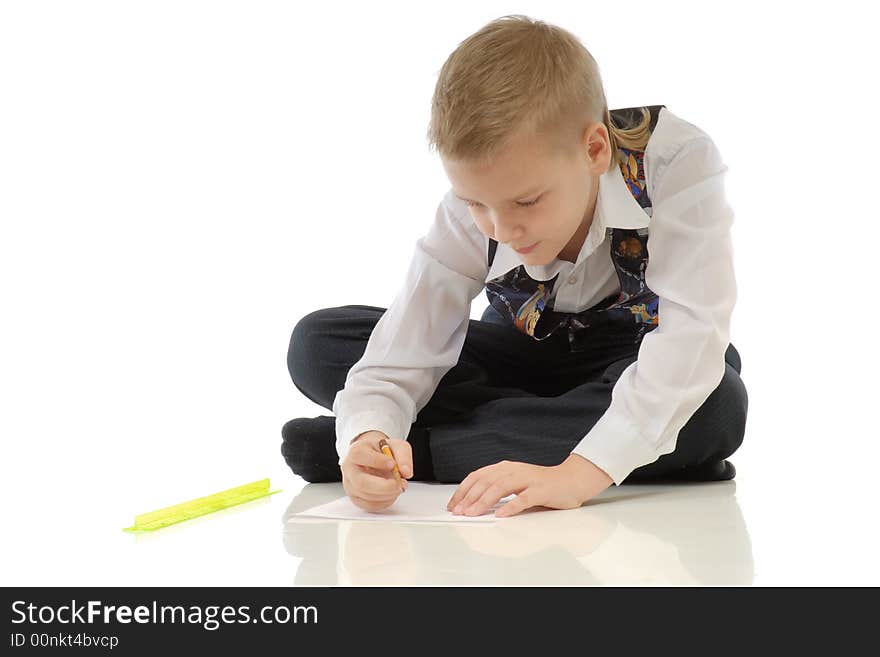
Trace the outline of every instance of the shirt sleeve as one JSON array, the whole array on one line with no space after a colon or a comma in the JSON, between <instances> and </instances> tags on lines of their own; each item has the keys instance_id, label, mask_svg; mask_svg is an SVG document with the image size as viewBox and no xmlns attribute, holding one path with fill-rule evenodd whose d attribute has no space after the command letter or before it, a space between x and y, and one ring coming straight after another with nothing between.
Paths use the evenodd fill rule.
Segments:
<instances>
[{"instance_id":1,"label":"shirt sleeve","mask_svg":"<svg viewBox=\"0 0 880 657\"><path fill-rule=\"evenodd\" d=\"M403 285L372 331L361 359L350 368L343 388L335 397L332 408L336 417L336 447L341 465L353 439L363 431L378 430L392 438L406 439L417 414L428 402L442 378L458 361L467 332L471 303L484 287L488 266L486 259L487 241L469 215L463 217L455 211L448 193L438 206L434 221L426 235L417 240Z\"/></svg>"},{"instance_id":2,"label":"shirt sleeve","mask_svg":"<svg viewBox=\"0 0 880 657\"><path fill-rule=\"evenodd\" d=\"M612 390L612 400L606 412L573 450L605 471L618 486L635 469L675 450L679 431L719 384L725 371L724 355L729 343L730 319L737 295L730 230L734 216L725 196L724 179L727 169L712 139L703 135L685 144L664 168L655 187L648 245L650 254L645 274L648 287L658 295L658 327L644 336L635 362L625 369Z\"/></svg>"}]
</instances>

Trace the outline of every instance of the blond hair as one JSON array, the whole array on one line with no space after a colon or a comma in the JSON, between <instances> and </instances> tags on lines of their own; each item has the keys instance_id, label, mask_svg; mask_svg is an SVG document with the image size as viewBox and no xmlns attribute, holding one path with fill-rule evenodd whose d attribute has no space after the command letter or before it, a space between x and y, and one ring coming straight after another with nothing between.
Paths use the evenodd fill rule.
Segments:
<instances>
[{"instance_id":1,"label":"blond hair","mask_svg":"<svg viewBox=\"0 0 880 657\"><path fill-rule=\"evenodd\" d=\"M608 131L614 163L621 165L624 160L617 148L643 150L650 135L650 113L643 107L641 123L620 128L611 120L597 62L576 37L562 28L521 15L507 15L492 21L460 43L441 67L432 100L430 124L427 133L428 144L444 158L468 161L490 161L517 132L548 139L551 151L571 153L579 144L586 122L603 122Z\"/></svg>"}]
</instances>

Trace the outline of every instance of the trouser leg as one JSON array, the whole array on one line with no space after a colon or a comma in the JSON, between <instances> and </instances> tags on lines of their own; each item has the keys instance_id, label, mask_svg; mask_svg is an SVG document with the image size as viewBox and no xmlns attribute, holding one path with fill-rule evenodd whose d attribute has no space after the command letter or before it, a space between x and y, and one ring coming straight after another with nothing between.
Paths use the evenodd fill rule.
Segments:
<instances>
[{"instance_id":1,"label":"trouser leg","mask_svg":"<svg viewBox=\"0 0 880 657\"><path fill-rule=\"evenodd\" d=\"M497 399L485 403L463 418L431 428L430 443L435 479L445 482L459 482L475 469L504 460L520 461L542 465L554 465L563 462L609 407L613 388L625 368L637 359L637 355L630 355L609 363L597 378L584 381L557 395L548 397L536 396ZM733 453L743 440L747 403L747 395L738 371L740 364L739 356L732 344L727 350L725 371L722 381L680 432L673 452L663 455L655 462L636 469L627 480L641 480L671 476L681 469L723 459ZM562 354L563 360L549 363L557 372L566 373L568 367L587 367L594 370L601 357L595 353L579 364L576 354Z\"/></svg>"},{"instance_id":2,"label":"trouser leg","mask_svg":"<svg viewBox=\"0 0 880 657\"><path fill-rule=\"evenodd\" d=\"M483 321L471 320L459 362L442 378L432 398L419 413L408 438L413 448L417 479L457 482L477 468L506 459L548 465L562 462L608 408L612 390L622 372L637 356L631 347L606 346L593 352L569 354L564 332L545 341L536 341L501 323L494 323L488 308ZM361 358L373 328L386 309L355 305L319 310L301 319L292 335L287 364L296 387L311 400L329 410L352 365ZM675 451L633 471L631 478L661 477L680 468L730 456L742 442L747 406L746 390L739 376L740 358L732 344L726 354L727 367L721 383L680 432ZM322 441L320 458L310 454L310 461L325 461L336 469L335 433L330 424ZM428 432L414 430L418 427L430 428Z\"/></svg>"},{"instance_id":3,"label":"trouser leg","mask_svg":"<svg viewBox=\"0 0 880 657\"><path fill-rule=\"evenodd\" d=\"M528 389L539 382L531 374L530 359L540 358L540 347L534 340L506 327L471 319L458 363L442 378L430 400L419 413L407 438L413 447L415 479L434 479L426 429L436 423L449 422L468 413L478 406L498 397L529 396L535 394ZM342 389L351 366L363 356L369 337L386 309L373 306L350 305L318 310L302 318L292 332L287 359L288 369L292 380L299 391L314 403L331 410L337 392ZM293 470L309 481L339 479L334 426L329 422L302 423L291 422L284 426L282 451Z\"/></svg>"},{"instance_id":4,"label":"trouser leg","mask_svg":"<svg viewBox=\"0 0 880 657\"><path fill-rule=\"evenodd\" d=\"M740 376L741 361L738 353L731 343L725 355L725 371L720 383L679 432L674 452L662 455L654 462L638 468L632 472L627 481L643 481L670 476L682 468L696 466L725 459L734 453L743 442L748 408L748 397L746 387Z\"/></svg>"},{"instance_id":5,"label":"trouser leg","mask_svg":"<svg viewBox=\"0 0 880 657\"><path fill-rule=\"evenodd\" d=\"M541 345L529 337L493 323L469 319L467 334L458 363L442 378L430 400L419 413L414 425L429 425L434 422L444 422L471 411L474 407L497 397L530 395L529 389L540 383L535 377L533 363L541 359ZM295 386L310 400L331 411L337 392L343 388L350 368L363 356L369 337L385 309L371 306L349 305L316 311L304 317L293 330L287 357L288 369Z\"/></svg>"}]
</instances>

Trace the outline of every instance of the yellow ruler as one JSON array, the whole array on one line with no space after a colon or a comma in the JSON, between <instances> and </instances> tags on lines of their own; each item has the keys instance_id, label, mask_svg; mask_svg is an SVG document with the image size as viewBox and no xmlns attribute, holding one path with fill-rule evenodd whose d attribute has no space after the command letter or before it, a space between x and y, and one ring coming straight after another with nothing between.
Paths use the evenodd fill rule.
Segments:
<instances>
[{"instance_id":1,"label":"yellow ruler","mask_svg":"<svg viewBox=\"0 0 880 657\"><path fill-rule=\"evenodd\" d=\"M134 525L123 530L131 532L151 531L226 508L271 495L281 490L270 491L269 478L264 479L178 504L135 516Z\"/></svg>"}]
</instances>

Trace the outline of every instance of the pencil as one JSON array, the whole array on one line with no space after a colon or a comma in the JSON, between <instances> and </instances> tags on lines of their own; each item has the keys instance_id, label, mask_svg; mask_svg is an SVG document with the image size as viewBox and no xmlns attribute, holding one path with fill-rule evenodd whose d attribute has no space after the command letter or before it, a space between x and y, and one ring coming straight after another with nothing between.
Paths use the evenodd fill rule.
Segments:
<instances>
[{"instance_id":1,"label":"pencil","mask_svg":"<svg viewBox=\"0 0 880 657\"><path fill-rule=\"evenodd\" d=\"M389 457L394 461L393 472L396 480L402 491L405 490L403 480L399 472L396 460L390 447L384 438L379 440L379 447L383 454Z\"/></svg>"}]
</instances>

